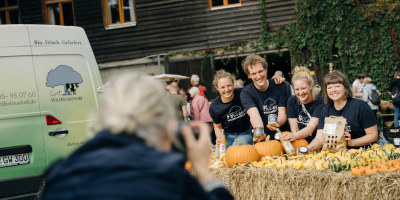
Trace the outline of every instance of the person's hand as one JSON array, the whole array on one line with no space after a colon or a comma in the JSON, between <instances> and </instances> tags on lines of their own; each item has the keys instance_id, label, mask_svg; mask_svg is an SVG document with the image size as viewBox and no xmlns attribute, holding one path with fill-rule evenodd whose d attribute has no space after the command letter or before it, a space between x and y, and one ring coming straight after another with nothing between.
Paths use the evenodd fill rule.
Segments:
<instances>
[{"instance_id":1,"label":"person's hand","mask_svg":"<svg viewBox=\"0 0 400 200\"><path fill-rule=\"evenodd\" d=\"M220 144L221 140L220 138L217 138L216 143L217 146Z\"/></svg>"},{"instance_id":2,"label":"person's hand","mask_svg":"<svg viewBox=\"0 0 400 200\"><path fill-rule=\"evenodd\" d=\"M275 130L281 126L278 124L273 126L266 125L267 128L272 131L277 131Z\"/></svg>"},{"instance_id":3,"label":"person's hand","mask_svg":"<svg viewBox=\"0 0 400 200\"><path fill-rule=\"evenodd\" d=\"M298 138L297 134L284 134L282 137L283 139L288 141L292 142L298 139Z\"/></svg>"},{"instance_id":4,"label":"person's hand","mask_svg":"<svg viewBox=\"0 0 400 200\"><path fill-rule=\"evenodd\" d=\"M345 138L346 136L345 140L347 140L347 146L352 146L351 139L351 134L347 132L344 132Z\"/></svg>"},{"instance_id":5,"label":"person's hand","mask_svg":"<svg viewBox=\"0 0 400 200\"><path fill-rule=\"evenodd\" d=\"M210 128L208 124L199 121L195 121L187 125L182 125L182 134L185 140L186 147L188 160L192 162L193 167L196 171L197 177L200 183L202 184L214 178L208 168L208 158L211 151L209 147L209 138ZM197 141L192 130L194 128L199 129L199 136Z\"/></svg>"},{"instance_id":6,"label":"person's hand","mask_svg":"<svg viewBox=\"0 0 400 200\"><path fill-rule=\"evenodd\" d=\"M280 76L278 76L274 75L271 79L273 79L274 80L277 85L278 83L278 85L283 83L286 79Z\"/></svg>"},{"instance_id":7,"label":"person's hand","mask_svg":"<svg viewBox=\"0 0 400 200\"><path fill-rule=\"evenodd\" d=\"M266 136L266 135L264 132L263 135L261 138L254 138L253 136L253 142L260 142L264 140L265 140Z\"/></svg>"}]
</instances>

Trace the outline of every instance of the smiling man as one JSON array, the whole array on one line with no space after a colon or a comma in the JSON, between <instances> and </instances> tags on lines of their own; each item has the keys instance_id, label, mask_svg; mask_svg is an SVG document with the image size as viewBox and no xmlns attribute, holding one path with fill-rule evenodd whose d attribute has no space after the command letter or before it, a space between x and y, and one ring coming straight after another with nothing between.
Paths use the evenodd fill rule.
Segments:
<instances>
[{"instance_id":1,"label":"smiling man","mask_svg":"<svg viewBox=\"0 0 400 200\"><path fill-rule=\"evenodd\" d=\"M287 93L285 84L277 85L274 80L267 80L267 69L268 65L265 59L259 56L260 55L250 54L245 60L243 64L243 71L251 78L253 82L244 88L241 94L241 100L244 108L250 117L250 121L253 127L264 127L264 133L262 138L253 139L254 142L259 142L265 139L267 133L273 139L276 132L275 132L278 127L283 131L289 130L286 123L287 119L286 110L287 99L286 97ZM268 115L272 114L276 114L277 116L278 125L274 126L268 126Z\"/></svg>"}]
</instances>

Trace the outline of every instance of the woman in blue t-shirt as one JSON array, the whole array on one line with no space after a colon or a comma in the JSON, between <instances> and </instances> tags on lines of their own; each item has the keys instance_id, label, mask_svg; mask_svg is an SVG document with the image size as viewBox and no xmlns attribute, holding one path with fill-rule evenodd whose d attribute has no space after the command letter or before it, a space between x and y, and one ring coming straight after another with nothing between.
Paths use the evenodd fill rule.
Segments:
<instances>
[{"instance_id":1,"label":"woman in blue t-shirt","mask_svg":"<svg viewBox=\"0 0 400 200\"><path fill-rule=\"evenodd\" d=\"M294 141L300 139L306 139L310 143L315 137L317 129L319 119L319 115L322 108L325 107L324 100L323 96L317 94L313 87L314 85L314 81L310 74L310 71L305 67L296 67L293 74L292 81L293 87L295 91L296 96L292 96L288 99L287 108L287 116L289 120L290 129L293 134L287 134L283 135L283 139L290 141ZM295 131L300 130L297 132Z\"/></svg>"},{"instance_id":2,"label":"woman in blue t-shirt","mask_svg":"<svg viewBox=\"0 0 400 200\"><path fill-rule=\"evenodd\" d=\"M213 120L214 124L214 128L217 139L216 143L219 144L221 136L222 129L224 129L227 144L226 148L232 145L237 145L236 139L245 144L251 144L253 143L249 116L247 114L242 105L240 97L241 88L234 89L235 76L230 73L223 70L219 70L214 77L213 84L215 88L216 88L220 95L215 98L210 107L209 112Z\"/></svg>"},{"instance_id":3,"label":"woman in blue t-shirt","mask_svg":"<svg viewBox=\"0 0 400 200\"><path fill-rule=\"evenodd\" d=\"M325 117L334 116L343 116L347 121L345 133L347 144L347 148L354 148L367 147L371 144L375 143L378 139L377 121L372 110L364 101L352 98L352 93L346 76L339 72L333 72L326 75L324 79L323 92L327 106L321 110L318 125L317 137L307 146L310 151L318 149L323 146L324 138L324 133L323 133Z\"/></svg>"}]
</instances>

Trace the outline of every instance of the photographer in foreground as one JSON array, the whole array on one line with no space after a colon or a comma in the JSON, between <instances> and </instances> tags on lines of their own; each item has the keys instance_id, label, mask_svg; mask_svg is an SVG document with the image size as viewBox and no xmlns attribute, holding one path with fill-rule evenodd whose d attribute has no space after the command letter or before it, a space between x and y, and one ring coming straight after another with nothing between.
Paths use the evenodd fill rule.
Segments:
<instances>
[{"instance_id":1,"label":"photographer in foreground","mask_svg":"<svg viewBox=\"0 0 400 200\"><path fill-rule=\"evenodd\" d=\"M184 169L185 157L182 153L171 152L172 145L176 140L174 112L170 102L165 97L164 89L160 83L148 77L136 74L126 74L114 80L104 94L99 110L99 117L103 130L75 152L68 158L55 165L48 174L45 188L43 192L43 199L86 199L139 199L143 200L170 199L234 199L224 187L223 183L214 179L208 167L209 145L208 137L209 131L209 125L199 122L194 122L189 125L182 126L181 131L185 141L188 160L192 162L198 179L190 176L189 172ZM197 141L192 131L193 127L199 130L199 137Z\"/></svg>"}]
</instances>

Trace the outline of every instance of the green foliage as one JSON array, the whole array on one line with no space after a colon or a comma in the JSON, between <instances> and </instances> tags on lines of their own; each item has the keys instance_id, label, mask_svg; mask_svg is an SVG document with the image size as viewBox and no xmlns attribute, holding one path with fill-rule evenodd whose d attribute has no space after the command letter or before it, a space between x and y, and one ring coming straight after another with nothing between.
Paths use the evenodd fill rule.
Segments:
<instances>
[{"instance_id":1,"label":"green foliage","mask_svg":"<svg viewBox=\"0 0 400 200\"><path fill-rule=\"evenodd\" d=\"M276 42L278 37L282 44L287 44L292 56L292 63L297 64L306 64L304 59L303 50L306 48L310 50L312 55L311 62L319 66L324 69L328 62L332 62L337 65L332 57L333 48L336 47L339 55L339 61L343 68L345 73L351 81L356 79L357 74L361 72L367 73L372 79L382 93L384 99L390 98L386 93L388 85L399 65L398 52L399 41L397 40L400 29L400 4L398 0L377 0L371 5L367 7L359 3L359 0L298 0L296 3L295 13L297 18L297 23L291 23L283 31L282 36L276 35L272 42Z\"/></svg>"}]
</instances>

